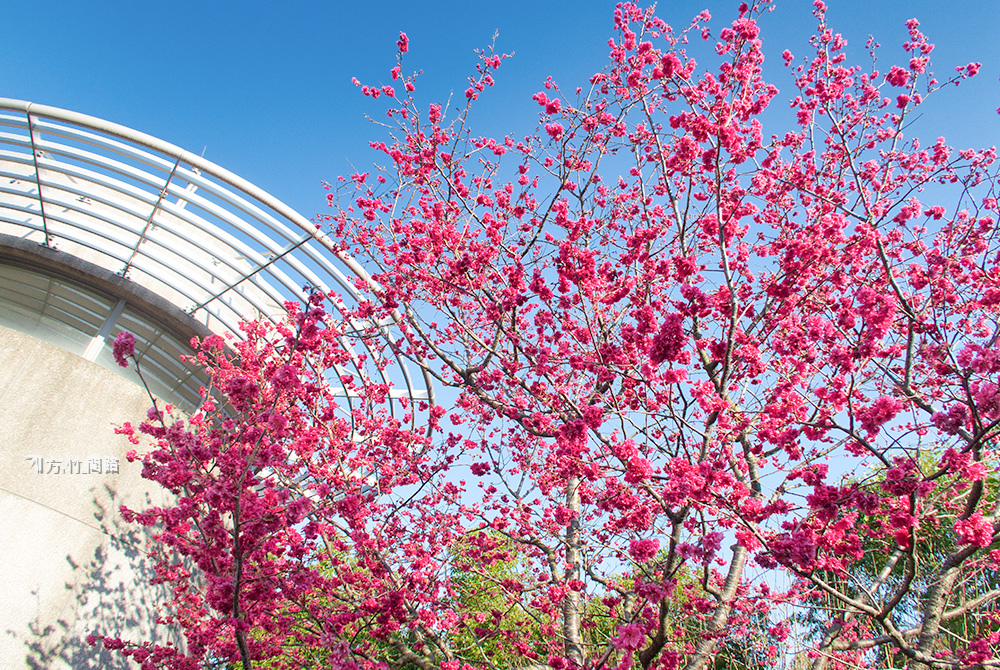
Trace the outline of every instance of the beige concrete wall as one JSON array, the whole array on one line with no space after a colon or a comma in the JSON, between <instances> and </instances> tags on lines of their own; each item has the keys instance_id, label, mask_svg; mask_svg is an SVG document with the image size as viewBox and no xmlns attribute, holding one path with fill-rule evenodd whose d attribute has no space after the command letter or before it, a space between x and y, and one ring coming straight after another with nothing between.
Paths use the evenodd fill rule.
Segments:
<instances>
[{"instance_id":1,"label":"beige concrete wall","mask_svg":"<svg viewBox=\"0 0 1000 670\"><path fill-rule=\"evenodd\" d=\"M132 446L112 429L126 420L139 423L151 403L142 388L104 368L27 335L0 327L0 668L127 668L121 658L85 645L87 633L118 635L130 639L167 641L167 631L153 627L156 604L163 594L147 584L150 564L144 558L147 539L142 530L121 521L118 509L122 503L136 509L165 502L161 491L140 478L141 464L126 462L125 453ZM107 473L115 458L120 472Z\"/></svg>"}]
</instances>

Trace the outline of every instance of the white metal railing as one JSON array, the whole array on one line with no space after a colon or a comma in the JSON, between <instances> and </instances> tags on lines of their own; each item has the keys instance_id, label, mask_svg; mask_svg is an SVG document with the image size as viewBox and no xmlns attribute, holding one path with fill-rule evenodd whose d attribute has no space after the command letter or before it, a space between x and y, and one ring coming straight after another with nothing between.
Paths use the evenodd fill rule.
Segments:
<instances>
[{"instance_id":1,"label":"white metal railing","mask_svg":"<svg viewBox=\"0 0 1000 670\"><path fill-rule=\"evenodd\" d=\"M277 321L283 314L285 300L306 301L310 290L335 291L343 298L342 310L361 298L355 282L373 287L372 279L356 261L337 250L315 224L265 192L223 168L167 142L111 122L57 108L0 97L0 233L58 250L121 276L161 297L213 332L239 334L239 322L261 318ZM429 376L411 377L402 358L392 373L364 363L373 357L355 355L353 368L341 373L371 377L396 387L395 396L417 400L433 396ZM173 370L161 355L156 364L163 378L190 376L179 361ZM382 325L383 336L393 337L392 325Z\"/></svg>"}]
</instances>

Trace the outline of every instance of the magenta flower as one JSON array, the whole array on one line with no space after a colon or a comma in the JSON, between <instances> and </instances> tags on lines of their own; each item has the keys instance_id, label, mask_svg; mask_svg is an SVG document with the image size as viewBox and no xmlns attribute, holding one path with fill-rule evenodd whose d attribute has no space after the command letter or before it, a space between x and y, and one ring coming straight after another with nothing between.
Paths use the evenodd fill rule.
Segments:
<instances>
[{"instance_id":1,"label":"magenta flower","mask_svg":"<svg viewBox=\"0 0 1000 670\"><path fill-rule=\"evenodd\" d=\"M127 357L134 355L135 349L135 336L127 331L120 331L113 344L113 356L118 365L122 367L129 367Z\"/></svg>"},{"instance_id":2,"label":"magenta flower","mask_svg":"<svg viewBox=\"0 0 1000 670\"><path fill-rule=\"evenodd\" d=\"M980 547L987 547L992 544L995 531L993 524L976 512L967 519L961 519L955 523L955 528L960 540L960 544L970 544Z\"/></svg>"},{"instance_id":3,"label":"magenta flower","mask_svg":"<svg viewBox=\"0 0 1000 670\"><path fill-rule=\"evenodd\" d=\"M640 624L636 623L631 623L620 626L618 630L619 635L611 641L619 651L633 651L639 648L643 644L645 637L644 632Z\"/></svg>"},{"instance_id":4,"label":"magenta flower","mask_svg":"<svg viewBox=\"0 0 1000 670\"><path fill-rule=\"evenodd\" d=\"M299 383L297 371L294 366L286 364L279 367L270 380L276 389L280 390L285 390L295 388Z\"/></svg>"},{"instance_id":5,"label":"magenta flower","mask_svg":"<svg viewBox=\"0 0 1000 670\"><path fill-rule=\"evenodd\" d=\"M259 388L255 383L248 379L243 377L235 377L227 381L227 391L230 401L237 410L244 411L251 407L257 395Z\"/></svg>"},{"instance_id":6,"label":"magenta flower","mask_svg":"<svg viewBox=\"0 0 1000 670\"><path fill-rule=\"evenodd\" d=\"M632 558L641 563L651 560L655 557L659 549L659 540L652 538L645 538L647 539L630 540L629 547L629 553Z\"/></svg>"}]
</instances>

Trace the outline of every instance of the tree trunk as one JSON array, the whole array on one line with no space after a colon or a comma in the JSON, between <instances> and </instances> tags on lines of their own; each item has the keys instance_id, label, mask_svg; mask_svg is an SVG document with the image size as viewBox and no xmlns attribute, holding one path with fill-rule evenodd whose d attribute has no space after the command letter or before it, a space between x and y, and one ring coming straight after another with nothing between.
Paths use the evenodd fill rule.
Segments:
<instances>
[{"instance_id":1,"label":"tree trunk","mask_svg":"<svg viewBox=\"0 0 1000 670\"><path fill-rule=\"evenodd\" d=\"M718 603L711 619L704 631L702 638L697 644L686 665L684 670L704 670L718 644L719 633L726 626L732 607L732 602L735 597L742 576L747 554L746 548L741 545L734 545L733 556L729 571L721 593L717 597Z\"/></svg>"},{"instance_id":2,"label":"tree trunk","mask_svg":"<svg viewBox=\"0 0 1000 670\"><path fill-rule=\"evenodd\" d=\"M565 535L565 559L566 567L565 580L568 586L574 580L580 581L582 573L582 557L580 549L580 524L581 504L579 492L580 479L572 476L567 483L566 498L566 507L575 515L567 527ZM584 664L585 658L581 632L582 599L580 591L570 588L563 599L563 621L564 655L581 668Z\"/></svg>"},{"instance_id":3,"label":"tree trunk","mask_svg":"<svg viewBox=\"0 0 1000 670\"><path fill-rule=\"evenodd\" d=\"M938 573L938 577L928 588L923 604L923 621L915 650L920 657L929 658L933 655L935 645L938 639L948 596L950 595L961 572L961 566L968 557L975 552L976 547L968 546L949 557ZM908 664L908 670L930 670L931 665L922 661L919 657L911 660Z\"/></svg>"}]
</instances>

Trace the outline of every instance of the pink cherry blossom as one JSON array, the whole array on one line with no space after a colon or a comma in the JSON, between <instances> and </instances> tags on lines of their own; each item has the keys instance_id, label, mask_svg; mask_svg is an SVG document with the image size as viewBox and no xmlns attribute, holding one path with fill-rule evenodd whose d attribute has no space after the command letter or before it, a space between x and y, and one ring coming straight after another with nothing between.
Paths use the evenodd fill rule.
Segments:
<instances>
[{"instance_id":1,"label":"pink cherry blossom","mask_svg":"<svg viewBox=\"0 0 1000 670\"><path fill-rule=\"evenodd\" d=\"M127 358L134 355L135 351L135 344L136 340L134 335L126 331L122 331L117 334L112 349L113 356L118 365L122 367L128 367L129 365Z\"/></svg>"}]
</instances>

